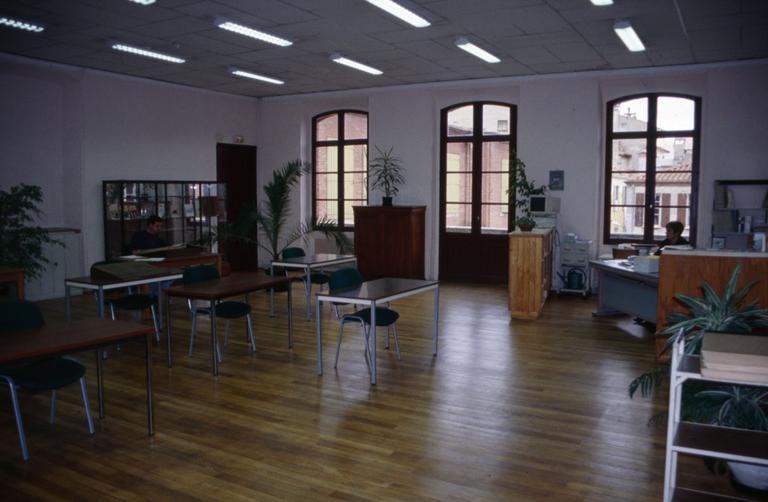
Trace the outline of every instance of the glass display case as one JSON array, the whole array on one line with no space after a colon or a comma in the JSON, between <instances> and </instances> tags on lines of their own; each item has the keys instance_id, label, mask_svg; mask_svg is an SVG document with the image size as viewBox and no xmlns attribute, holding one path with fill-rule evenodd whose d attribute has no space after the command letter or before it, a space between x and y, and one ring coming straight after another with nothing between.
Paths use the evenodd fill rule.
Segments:
<instances>
[{"instance_id":1,"label":"glass display case","mask_svg":"<svg viewBox=\"0 0 768 502\"><path fill-rule=\"evenodd\" d=\"M105 233L105 252L106 260L132 253L128 248L134 233L146 228L148 218L155 214L164 220L160 236L168 246L182 244L197 245L211 252L218 226L226 222L226 193L225 184L212 181L117 180L105 180L103 184L104 227Z\"/></svg>"}]
</instances>

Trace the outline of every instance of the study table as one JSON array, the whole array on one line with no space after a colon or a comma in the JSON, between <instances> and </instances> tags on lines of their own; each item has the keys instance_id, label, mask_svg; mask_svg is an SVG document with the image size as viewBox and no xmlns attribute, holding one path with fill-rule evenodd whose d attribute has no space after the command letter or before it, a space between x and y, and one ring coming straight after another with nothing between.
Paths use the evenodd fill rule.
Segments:
<instances>
[{"instance_id":1,"label":"study table","mask_svg":"<svg viewBox=\"0 0 768 502\"><path fill-rule=\"evenodd\" d=\"M637 272L626 260L590 260L590 266L598 272L598 310L592 315L599 316L607 316L622 313L630 314L650 322L656 322L659 277L659 273L647 273Z\"/></svg>"},{"instance_id":2,"label":"study table","mask_svg":"<svg viewBox=\"0 0 768 502\"><path fill-rule=\"evenodd\" d=\"M289 347L293 347L292 340L293 330L291 308L292 301L289 277L274 277L261 272L238 272L222 278L208 281L186 284L180 284L171 286L163 290L165 297L165 310L170 314L166 316L166 331L168 367L172 367L172 337L170 308L170 297L177 297L195 300L208 300L210 305L211 339L213 376L218 376L218 361L216 355L216 320L215 303L226 298L250 293L259 290L264 290L288 284L288 335Z\"/></svg>"},{"instance_id":3,"label":"study table","mask_svg":"<svg viewBox=\"0 0 768 502\"><path fill-rule=\"evenodd\" d=\"M317 375L323 375L322 328L321 315L321 302L332 302L341 304L364 305L371 308L371 317L370 321L372 340L371 356L372 360L370 376L372 385L376 385L377 377L376 352L376 306L402 298L433 290L434 298L432 337L433 356L437 356L438 342L439 296L439 282L435 280L427 280L396 278L382 278L362 283L360 287L334 291L325 290L317 293L316 300Z\"/></svg>"},{"instance_id":4,"label":"study table","mask_svg":"<svg viewBox=\"0 0 768 502\"><path fill-rule=\"evenodd\" d=\"M154 432L152 377L152 348L154 328L133 322L92 319L48 323L40 328L6 333L0 336L0 364L15 364L56 355L93 349L137 339L145 338L146 389L147 395L147 419L148 433L151 437ZM104 410L102 358L97 350L96 358L99 417L104 418Z\"/></svg>"},{"instance_id":5,"label":"study table","mask_svg":"<svg viewBox=\"0 0 768 502\"><path fill-rule=\"evenodd\" d=\"M311 320L311 273L313 269L339 265L347 263L352 263L357 264L357 258L353 255L327 254L316 254L312 255L292 258L275 260L271 262L270 273L274 275L274 267L281 267L287 269L300 269L304 271L305 277L305 292L306 298L307 320ZM273 312L273 298L274 293L271 294L271 312Z\"/></svg>"}]
</instances>

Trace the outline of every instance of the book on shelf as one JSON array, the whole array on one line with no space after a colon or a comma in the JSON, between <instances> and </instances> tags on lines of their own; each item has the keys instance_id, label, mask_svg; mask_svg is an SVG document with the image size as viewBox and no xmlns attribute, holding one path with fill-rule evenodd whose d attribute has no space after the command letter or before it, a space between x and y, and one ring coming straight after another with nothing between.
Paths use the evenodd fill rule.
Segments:
<instances>
[{"instance_id":1,"label":"book on shelf","mask_svg":"<svg viewBox=\"0 0 768 502\"><path fill-rule=\"evenodd\" d=\"M757 373L733 370L724 370L714 369L703 366L701 369L701 375L705 378L734 381L738 382L755 384L768 385L768 374L764 373Z\"/></svg>"},{"instance_id":2,"label":"book on shelf","mask_svg":"<svg viewBox=\"0 0 768 502\"><path fill-rule=\"evenodd\" d=\"M768 363L768 336L706 332L703 338L702 349L702 360L709 364L719 365L765 367Z\"/></svg>"}]
</instances>

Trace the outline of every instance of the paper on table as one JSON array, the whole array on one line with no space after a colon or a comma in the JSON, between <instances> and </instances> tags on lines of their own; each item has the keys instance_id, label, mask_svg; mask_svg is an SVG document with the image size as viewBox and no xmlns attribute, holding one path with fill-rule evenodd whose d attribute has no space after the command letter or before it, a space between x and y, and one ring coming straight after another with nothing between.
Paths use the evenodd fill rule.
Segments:
<instances>
[{"instance_id":1,"label":"paper on table","mask_svg":"<svg viewBox=\"0 0 768 502\"><path fill-rule=\"evenodd\" d=\"M136 255L127 255L119 257L126 260L149 262L160 262L166 259L162 257L147 257Z\"/></svg>"}]
</instances>

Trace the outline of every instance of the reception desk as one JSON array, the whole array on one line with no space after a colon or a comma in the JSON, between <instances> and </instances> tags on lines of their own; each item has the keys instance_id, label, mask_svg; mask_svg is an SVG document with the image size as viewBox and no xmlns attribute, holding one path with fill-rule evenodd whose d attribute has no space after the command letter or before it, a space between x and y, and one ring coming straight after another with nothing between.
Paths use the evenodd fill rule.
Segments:
<instances>
[{"instance_id":1,"label":"reception desk","mask_svg":"<svg viewBox=\"0 0 768 502\"><path fill-rule=\"evenodd\" d=\"M654 323L657 318L657 310L659 279L659 274L637 272L624 260L591 260L590 265L597 274L599 283L598 292L598 310L592 314L598 316L605 316L621 314L629 314Z\"/></svg>"}]
</instances>

